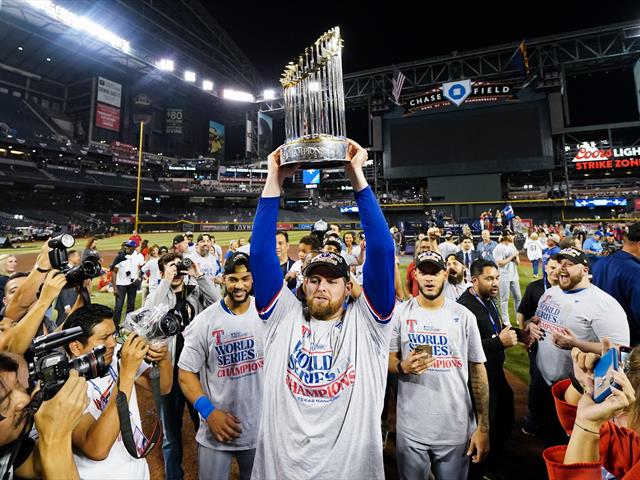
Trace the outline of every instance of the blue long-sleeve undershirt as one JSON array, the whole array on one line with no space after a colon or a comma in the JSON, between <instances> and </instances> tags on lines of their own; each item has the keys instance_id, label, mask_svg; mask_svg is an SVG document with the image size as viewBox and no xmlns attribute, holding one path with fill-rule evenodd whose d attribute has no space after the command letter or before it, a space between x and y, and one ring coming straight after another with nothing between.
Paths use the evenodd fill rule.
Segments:
<instances>
[{"instance_id":1,"label":"blue long-sleeve undershirt","mask_svg":"<svg viewBox=\"0 0 640 480\"><path fill-rule=\"evenodd\" d=\"M379 321L388 322L392 313L395 301L394 280L394 245L382 212L370 186L355 194L367 245L367 258L363 271L363 292L369 306ZM254 289L256 305L262 317L267 317L272 309L283 286L283 276L275 250L276 228L280 197L261 197L255 217L252 234L250 253L251 270L254 278Z\"/></svg>"}]
</instances>

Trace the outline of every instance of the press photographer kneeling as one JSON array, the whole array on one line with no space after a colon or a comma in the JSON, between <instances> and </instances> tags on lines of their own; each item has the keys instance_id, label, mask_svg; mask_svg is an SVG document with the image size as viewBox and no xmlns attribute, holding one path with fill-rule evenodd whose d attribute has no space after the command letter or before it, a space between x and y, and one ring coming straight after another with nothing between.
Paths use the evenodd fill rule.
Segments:
<instances>
[{"instance_id":1,"label":"press photographer kneeling","mask_svg":"<svg viewBox=\"0 0 640 480\"><path fill-rule=\"evenodd\" d=\"M180 321L180 332L184 330L192 319L206 308L222 298L219 289L213 287L212 282L205 277L200 270L198 264L175 253L169 253L159 259L158 266L163 278L154 293L148 297L145 303L146 308L165 306L171 309L171 313ZM184 337L180 334L169 338L169 349L174 367L174 380L170 392L161 399L161 412L164 436L163 441L163 449L166 479L183 478L182 461L182 422L185 403L188 407L190 416L197 432L200 423L199 416L190 403L186 401L178 382L177 364L184 344Z\"/></svg>"},{"instance_id":2,"label":"press photographer kneeling","mask_svg":"<svg viewBox=\"0 0 640 480\"><path fill-rule=\"evenodd\" d=\"M21 356L5 352L0 352L0 479L5 480L13 478L14 473L22 478L70 479L74 480L79 478L72 454L72 433L88 404L86 393L86 380L73 370L62 387L53 398L40 404L41 399L29 394L26 363ZM34 421L39 438L35 441L28 436Z\"/></svg>"},{"instance_id":3,"label":"press photographer kneeling","mask_svg":"<svg viewBox=\"0 0 640 480\"><path fill-rule=\"evenodd\" d=\"M128 335L122 346L116 343L116 329L111 308L101 305L94 304L81 307L72 313L65 322L65 330L79 326L84 334L65 347L73 360L104 344L104 363L107 371L105 376L88 381L87 395L90 399L88 413L83 415L73 433L74 458L82 479L149 479L149 468L144 458L153 445L144 435L138 406L135 385L151 390L149 363L156 362L159 373L159 385L161 393L167 393L171 389L173 372L166 343L149 345L144 338L134 333ZM120 391L126 396L131 420L130 424L136 456L130 454L121 434L127 427L121 428L116 400Z\"/></svg>"}]
</instances>

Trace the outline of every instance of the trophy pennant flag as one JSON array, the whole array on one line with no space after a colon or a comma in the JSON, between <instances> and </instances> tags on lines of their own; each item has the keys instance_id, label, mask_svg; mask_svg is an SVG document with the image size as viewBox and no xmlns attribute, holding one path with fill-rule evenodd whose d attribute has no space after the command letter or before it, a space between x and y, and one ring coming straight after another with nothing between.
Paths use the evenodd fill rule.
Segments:
<instances>
[{"instance_id":1,"label":"trophy pennant flag","mask_svg":"<svg viewBox=\"0 0 640 480\"><path fill-rule=\"evenodd\" d=\"M295 60L288 63L280 79L284 92L285 130L286 140L281 152L281 164L298 164L303 168L327 168L344 164L347 150L343 79L341 53L343 45L339 27L335 27L320 37Z\"/></svg>"}]
</instances>

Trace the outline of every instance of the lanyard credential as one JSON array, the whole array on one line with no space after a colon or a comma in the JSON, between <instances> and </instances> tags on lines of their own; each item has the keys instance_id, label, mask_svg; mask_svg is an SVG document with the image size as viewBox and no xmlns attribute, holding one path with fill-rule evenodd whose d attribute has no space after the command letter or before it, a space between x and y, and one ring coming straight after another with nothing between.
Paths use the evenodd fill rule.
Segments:
<instances>
[{"instance_id":1,"label":"lanyard credential","mask_svg":"<svg viewBox=\"0 0 640 480\"><path fill-rule=\"evenodd\" d=\"M483 300L479 297L473 288L470 289L470 290L472 294L479 302L485 309L487 312L493 328L495 333L499 335L500 329L497 325L501 325L499 318L497 324L496 322L491 311L487 306ZM495 309L495 304L494 307ZM496 310L497 312L497 307Z\"/></svg>"}]
</instances>

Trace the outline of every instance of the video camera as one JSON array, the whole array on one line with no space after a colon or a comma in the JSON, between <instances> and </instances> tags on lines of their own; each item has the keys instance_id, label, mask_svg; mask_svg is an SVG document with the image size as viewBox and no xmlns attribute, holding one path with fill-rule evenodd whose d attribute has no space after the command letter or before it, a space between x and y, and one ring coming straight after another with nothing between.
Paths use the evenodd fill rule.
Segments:
<instances>
[{"instance_id":1,"label":"video camera","mask_svg":"<svg viewBox=\"0 0 640 480\"><path fill-rule=\"evenodd\" d=\"M102 344L88 353L70 360L65 353L56 349L61 346L65 345L82 336L83 332L81 326L68 329L37 337L33 342L34 356L33 362L29 364L29 380L31 387L35 386L37 381L41 381L41 389L44 401L51 399L62 387L69 377L69 372L73 369L77 370L80 375L88 380L106 375L108 366L105 361L106 347Z\"/></svg>"},{"instance_id":2,"label":"video camera","mask_svg":"<svg viewBox=\"0 0 640 480\"><path fill-rule=\"evenodd\" d=\"M170 309L165 305L159 305L151 308L144 307L128 314L122 326L118 340L119 343L123 343L129 334L134 333L141 337L148 343L161 343L169 337L174 336L185 330L187 323L178 309Z\"/></svg>"},{"instance_id":3,"label":"video camera","mask_svg":"<svg viewBox=\"0 0 640 480\"><path fill-rule=\"evenodd\" d=\"M88 256L79 266L70 266L68 260L68 254L67 249L71 248L75 243L74 238L68 234L63 234L48 241L48 246L52 249L49 253L49 258L52 268L60 270L65 276L67 282L66 287L73 287L83 284L84 280L99 277L102 272L102 268L97 257L93 256Z\"/></svg>"}]
</instances>

